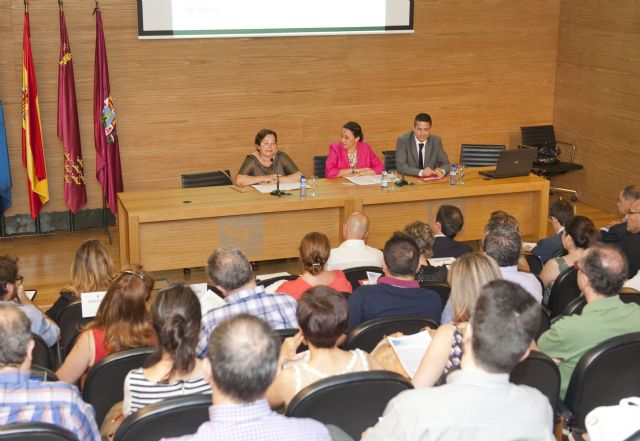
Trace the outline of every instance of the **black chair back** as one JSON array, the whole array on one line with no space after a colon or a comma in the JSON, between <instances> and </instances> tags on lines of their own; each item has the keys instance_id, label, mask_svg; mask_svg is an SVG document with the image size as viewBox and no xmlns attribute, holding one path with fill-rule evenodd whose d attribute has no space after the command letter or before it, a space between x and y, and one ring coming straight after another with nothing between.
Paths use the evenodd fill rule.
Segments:
<instances>
[{"instance_id":1,"label":"black chair back","mask_svg":"<svg viewBox=\"0 0 640 441\"><path fill-rule=\"evenodd\" d=\"M355 267L342 270L346 277L352 285L352 289L354 290L361 286L359 282L362 280L368 280L367 272L374 272L379 274L383 274L383 271L381 267L371 266L363 266L359 267Z\"/></svg>"},{"instance_id":2,"label":"black chair back","mask_svg":"<svg viewBox=\"0 0 640 441\"><path fill-rule=\"evenodd\" d=\"M60 339L59 344L61 356L61 363L71 350L82 328L92 320L92 318L82 318L81 301L77 301L66 306L60 313L58 322L60 329Z\"/></svg>"},{"instance_id":3,"label":"black chair back","mask_svg":"<svg viewBox=\"0 0 640 441\"><path fill-rule=\"evenodd\" d=\"M450 296L451 289L450 285L446 284L438 283L430 283L419 283L422 288L434 291L439 295L441 300L442 306L444 308Z\"/></svg>"},{"instance_id":4,"label":"black chair back","mask_svg":"<svg viewBox=\"0 0 640 441\"><path fill-rule=\"evenodd\" d=\"M631 396L640 396L640 331L612 338L597 345L582 356L572 374L564 401L573 415L572 426L581 431L585 430L585 416L596 407L618 404L621 399Z\"/></svg>"},{"instance_id":5,"label":"black chair back","mask_svg":"<svg viewBox=\"0 0 640 441\"><path fill-rule=\"evenodd\" d=\"M581 292L577 283L577 270L571 266L565 270L557 277L552 286L549 298L548 307L551 313L552 318L562 314L564 310L570 302L581 295Z\"/></svg>"},{"instance_id":6,"label":"black chair back","mask_svg":"<svg viewBox=\"0 0 640 441\"><path fill-rule=\"evenodd\" d=\"M113 405L123 399L123 390L124 380L129 371L143 366L144 363L148 357L155 349L151 347L144 347L112 353L106 356L90 369L87 375L82 393L84 401L94 406L98 427L102 424L104 418Z\"/></svg>"},{"instance_id":7,"label":"black chair back","mask_svg":"<svg viewBox=\"0 0 640 441\"><path fill-rule=\"evenodd\" d=\"M299 330L300 329L294 328L289 328L285 329L274 329L273 331L275 335L279 337L282 342L285 338L295 336Z\"/></svg>"},{"instance_id":8,"label":"black chair back","mask_svg":"<svg viewBox=\"0 0 640 441\"><path fill-rule=\"evenodd\" d=\"M344 349L350 350L358 348L370 353L380 341L386 336L397 332L401 332L406 335L410 335L419 332L426 327L436 329L439 325L432 320L422 316L414 315L401 315L397 316L390 316L373 319L359 325L350 332L343 346Z\"/></svg>"},{"instance_id":9,"label":"black chair back","mask_svg":"<svg viewBox=\"0 0 640 441\"><path fill-rule=\"evenodd\" d=\"M587 304L586 299L584 295L580 295L580 296L576 298L569 302L563 311L561 316L567 316L576 314L579 315L581 314L583 309Z\"/></svg>"},{"instance_id":10,"label":"black chair back","mask_svg":"<svg viewBox=\"0 0 640 441\"><path fill-rule=\"evenodd\" d=\"M506 145L465 144L461 144L460 157L460 164L467 167L496 166L502 151L506 150Z\"/></svg>"},{"instance_id":11,"label":"black chair back","mask_svg":"<svg viewBox=\"0 0 640 441\"><path fill-rule=\"evenodd\" d=\"M362 432L369 427L375 425L382 414L389 400L401 392L412 388L412 384L402 376L396 373L387 371L370 371L339 375L320 380L301 390L291 401L286 411L286 415L291 417L312 418L325 424L332 424L342 429L354 439L360 439Z\"/></svg>"},{"instance_id":12,"label":"black chair back","mask_svg":"<svg viewBox=\"0 0 640 441\"><path fill-rule=\"evenodd\" d=\"M533 274L539 276L542 270L543 266L542 260L539 256L528 253L523 254L523 255L529 267L529 271Z\"/></svg>"},{"instance_id":13,"label":"black chair back","mask_svg":"<svg viewBox=\"0 0 640 441\"><path fill-rule=\"evenodd\" d=\"M390 151L382 151L382 152L384 156L384 169L388 171L389 170L395 170L396 168L396 152L397 151L394 150Z\"/></svg>"},{"instance_id":14,"label":"black chair back","mask_svg":"<svg viewBox=\"0 0 640 441\"><path fill-rule=\"evenodd\" d=\"M185 174L181 175L182 188L192 188L199 187L218 186L231 185L233 184L230 178L229 170L223 170L225 171L201 172L203 173Z\"/></svg>"},{"instance_id":15,"label":"black chair back","mask_svg":"<svg viewBox=\"0 0 640 441\"><path fill-rule=\"evenodd\" d=\"M208 409L211 405L211 395L195 394L167 399L147 406L133 413L125 418L114 435L114 441L155 441L167 437L175 437L195 433L200 425L210 419Z\"/></svg>"},{"instance_id":16,"label":"black chair back","mask_svg":"<svg viewBox=\"0 0 640 441\"><path fill-rule=\"evenodd\" d=\"M37 423L31 422L29 423L16 423L0 426L0 439L4 441L78 441L78 438L70 431L54 424L46 423Z\"/></svg>"},{"instance_id":17,"label":"black chair back","mask_svg":"<svg viewBox=\"0 0 640 441\"><path fill-rule=\"evenodd\" d=\"M44 340L38 335L32 333L32 338L35 344L32 354L32 363L49 369L55 369L54 359L51 348L49 348Z\"/></svg>"},{"instance_id":18,"label":"black chair back","mask_svg":"<svg viewBox=\"0 0 640 441\"><path fill-rule=\"evenodd\" d=\"M558 367L554 361L543 353L532 351L527 358L515 366L510 375L510 381L515 384L526 385L537 389L548 398L554 412L558 407L561 378Z\"/></svg>"},{"instance_id":19,"label":"black chair back","mask_svg":"<svg viewBox=\"0 0 640 441\"><path fill-rule=\"evenodd\" d=\"M633 303L640 304L640 293L636 292L627 292L624 291L620 292L619 296L622 302L627 303Z\"/></svg>"},{"instance_id":20,"label":"black chair back","mask_svg":"<svg viewBox=\"0 0 640 441\"><path fill-rule=\"evenodd\" d=\"M553 125L542 125L540 126L534 126L522 127L520 128L522 140L522 144L526 146L541 148L547 146L552 147L556 147L556 140Z\"/></svg>"},{"instance_id":21,"label":"black chair back","mask_svg":"<svg viewBox=\"0 0 640 441\"><path fill-rule=\"evenodd\" d=\"M315 156L313 157L314 175L318 177L319 178L325 178L326 161L327 157L326 155L324 156Z\"/></svg>"},{"instance_id":22,"label":"black chair back","mask_svg":"<svg viewBox=\"0 0 640 441\"><path fill-rule=\"evenodd\" d=\"M544 307L541 307L540 319L539 328L535 338L537 342L537 340L541 335L549 329L551 325L551 321L550 314Z\"/></svg>"},{"instance_id":23,"label":"black chair back","mask_svg":"<svg viewBox=\"0 0 640 441\"><path fill-rule=\"evenodd\" d=\"M47 368L38 365L32 364L30 374L30 379L35 379L41 381L45 381L54 382L59 380L55 373L51 370Z\"/></svg>"},{"instance_id":24,"label":"black chair back","mask_svg":"<svg viewBox=\"0 0 640 441\"><path fill-rule=\"evenodd\" d=\"M297 279L300 276L296 275L280 275L282 276L278 276L267 279L262 280L258 280L256 283L257 285L265 287L265 288L274 283L281 280L286 280L288 281Z\"/></svg>"}]
</instances>

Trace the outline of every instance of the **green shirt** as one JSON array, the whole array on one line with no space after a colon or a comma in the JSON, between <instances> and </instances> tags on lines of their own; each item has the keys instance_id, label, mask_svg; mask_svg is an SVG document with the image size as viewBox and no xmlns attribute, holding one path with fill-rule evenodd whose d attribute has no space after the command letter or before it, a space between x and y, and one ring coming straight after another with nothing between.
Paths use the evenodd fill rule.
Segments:
<instances>
[{"instance_id":1,"label":"green shirt","mask_svg":"<svg viewBox=\"0 0 640 441\"><path fill-rule=\"evenodd\" d=\"M566 316L555 322L539 339L537 343L541 351L550 357L563 360L559 366L561 377L561 384L560 397L564 399L571 376L582 355L598 344L613 337L634 332L640 332L640 305L634 303L628 304L622 302L618 296L613 296L599 299L586 305L581 315Z\"/></svg>"}]
</instances>

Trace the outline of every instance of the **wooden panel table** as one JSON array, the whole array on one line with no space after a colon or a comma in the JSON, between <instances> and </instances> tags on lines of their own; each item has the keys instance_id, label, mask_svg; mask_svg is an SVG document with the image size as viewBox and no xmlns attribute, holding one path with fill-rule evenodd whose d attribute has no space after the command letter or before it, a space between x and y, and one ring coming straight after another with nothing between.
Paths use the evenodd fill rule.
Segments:
<instances>
[{"instance_id":1,"label":"wooden panel table","mask_svg":"<svg viewBox=\"0 0 640 441\"><path fill-rule=\"evenodd\" d=\"M519 218L522 234L533 239L546 236L549 181L532 176L486 181L473 170L468 170L464 185L450 186L447 182L423 182L410 178L411 185L383 192L378 186L354 186L341 179L320 181L314 197L308 189L308 197L301 201L296 190L289 196L278 198L249 189L245 194L234 191L229 187L215 187L120 193L118 197L119 210L118 214L121 266L141 262L150 271L203 266L211 252L219 245L238 245L253 262L298 256L299 241L309 231L323 231L335 246L341 241L341 226L347 216L355 211L362 211L370 217L369 244L380 249L392 232L415 220L422 220L432 223L438 206L444 203L456 204L464 211L465 225L458 238L463 241L481 239L483 228L492 211L502 209Z\"/></svg>"}]
</instances>

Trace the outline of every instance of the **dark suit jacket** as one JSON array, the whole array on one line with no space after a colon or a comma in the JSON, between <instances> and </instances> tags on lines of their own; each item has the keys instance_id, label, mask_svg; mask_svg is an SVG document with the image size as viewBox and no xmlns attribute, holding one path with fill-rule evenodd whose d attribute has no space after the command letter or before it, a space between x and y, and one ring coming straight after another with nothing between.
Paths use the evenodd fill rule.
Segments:
<instances>
[{"instance_id":1,"label":"dark suit jacket","mask_svg":"<svg viewBox=\"0 0 640 441\"><path fill-rule=\"evenodd\" d=\"M401 173L406 175L417 176L421 170L418 164L418 154L415 142L415 133L411 131L398 138L396 146L396 169ZM423 152L424 166L434 169L438 166L447 172L450 170L450 164L447 156L442 144L441 138L432 134L427 140Z\"/></svg>"},{"instance_id":2,"label":"dark suit jacket","mask_svg":"<svg viewBox=\"0 0 640 441\"><path fill-rule=\"evenodd\" d=\"M601 241L606 242L617 242L623 238L628 233L627 226L626 222L622 223L616 224L612 226L607 231L600 229Z\"/></svg>"},{"instance_id":3,"label":"dark suit jacket","mask_svg":"<svg viewBox=\"0 0 640 441\"><path fill-rule=\"evenodd\" d=\"M632 233L628 232L620 241L615 243L615 245L619 246L628 259L628 277L630 278L636 275L640 269L640 233Z\"/></svg>"},{"instance_id":4,"label":"dark suit jacket","mask_svg":"<svg viewBox=\"0 0 640 441\"><path fill-rule=\"evenodd\" d=\"M449 257L453 257L457 258L464 254L468 252L472 252L473 250L470 246L456 241L448 237L444 236L439 236L434 239L433 250L433 258Z\"/></svg>"},{"instance_id":5,"label":"dark suit jacket","mask_svg":"<svg viewBox=\"0 0 640 441\"><path fill-rule=\"evenodd\" d=\"M554 235L538 241L536 246L532 249L531 253L537 255L541 259L543 264L552 258L563 249L562 240L562 232L554 234Z\"/></svg>"}]
</instances>

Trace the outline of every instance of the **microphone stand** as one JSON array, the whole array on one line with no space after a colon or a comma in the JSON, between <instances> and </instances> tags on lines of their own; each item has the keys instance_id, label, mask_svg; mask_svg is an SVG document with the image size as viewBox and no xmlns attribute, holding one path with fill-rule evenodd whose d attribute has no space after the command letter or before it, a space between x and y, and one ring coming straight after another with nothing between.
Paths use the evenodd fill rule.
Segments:
<instances>
[{"instance_id":1,"label":"microphone stand","mask_svg":"<svg viewBox=\"0 0 640 441\"><path fill-rule=\"evenodd\" d=\"M403 172L402 177L399 181L396 182L396 186L403 187L401 186L409 185L409 183L405 178L405 176Z\"/></svg>"},{"instance_id":2,"label":"microphone stand","mask_svg":"<svg viewBox=\"0 0 640 441\"><path fill-rule=\"evenodd\" d=\"M276 189L269 193L273 196L281 197L285 195L289 195L291 194L280 190L279 181L279 175L280 174L276 173ZM277 151L276 154L272 160L272 167L274 163L275 165L275 156L277 156Z\"/></svg>"}]
</instances>

